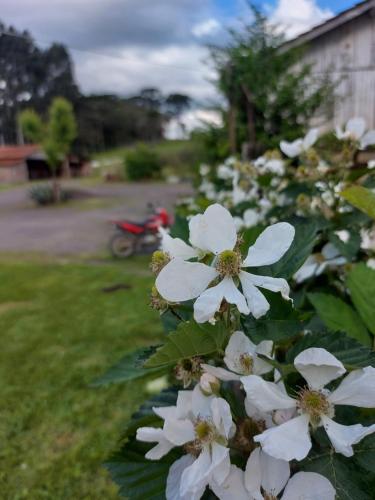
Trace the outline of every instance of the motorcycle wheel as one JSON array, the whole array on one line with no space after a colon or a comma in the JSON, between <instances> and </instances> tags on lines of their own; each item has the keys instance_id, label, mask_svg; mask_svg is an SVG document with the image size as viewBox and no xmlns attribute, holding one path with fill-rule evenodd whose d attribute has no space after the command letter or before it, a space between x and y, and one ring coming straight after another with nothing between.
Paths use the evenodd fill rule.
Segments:
<instances>
[{"instance_id":1,"label":"motorcycle wheel","mask_svg":"<svg viewBox=\"0 0 375 500\"><path fill-rule=\"evenodd\" d=\"M111 238L109 242L109 248L113 257L118 258L125 258L129 257L134 254L136 246L136 237L129 233L115 233Z\"/></svg>"}]
</instances>

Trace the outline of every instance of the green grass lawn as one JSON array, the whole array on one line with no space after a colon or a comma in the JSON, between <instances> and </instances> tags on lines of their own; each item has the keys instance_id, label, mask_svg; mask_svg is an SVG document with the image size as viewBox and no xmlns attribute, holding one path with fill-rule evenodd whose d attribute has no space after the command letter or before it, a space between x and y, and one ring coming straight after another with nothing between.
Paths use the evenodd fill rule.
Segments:
<instances>
[{"instance_id":1,"label":"green grass lawn","mask_svg":"<svg viewBox=\"0 0 375 500\"><path fill-rule=\"evenodd\" d=\"M0 262L0 331L1 338L0 361L1 398L0 430L0 498L5 499L70 499L117 499L116 491L101 464L116 445L116 441L127 418L145 397L144 386L137 384L112 386L96 389L89 387L90 382L121 357L128 350L160 340L161 328L158 316L148 306L148 291L153 279L146 268L148 260L143 257L120 263L104 263L100 265L85 263L61 263L34 261L18 261L11 257L1 257ZM104 293L102 288L121 283L129 285L130 289Z\"/></svg>"}]
</instances>

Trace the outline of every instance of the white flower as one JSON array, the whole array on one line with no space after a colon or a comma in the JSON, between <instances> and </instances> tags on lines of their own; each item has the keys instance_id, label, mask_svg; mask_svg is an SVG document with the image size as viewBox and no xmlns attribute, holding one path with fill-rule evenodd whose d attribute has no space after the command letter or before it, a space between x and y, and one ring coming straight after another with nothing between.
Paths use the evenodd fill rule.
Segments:
<instances>
[{"instance_id":1,"label":"white flower","mask_svg":"<svg viewBox=\"0 0 375 500\"><path fill-rule=\"evenodd\" d=\"M218 166L217 171L217 177L221 179L226 180L231 179L234 175L234 169L229 166L225 164L222 164Z\"/></svg>"},{"instance_id":2,"label":"white flower","mask_svg":"<svg viewBox=\"0 0 375 500\"><path fill-rule=\"evenodd\" d=\"M146 454L146 458L159 459L175 446L181 446L189 444L196 457L184 457L173 464L169 472L166 499L170 500L179 498L184 499L199 498L208 484L213 481L220 484L226 479L230 470L230 461L229 450L226 446L229 438L233 436L235 430L229 405L224 399L211 396L207 397L203 395L198 384L193 391L179 391L176 406L153 408L154 412L164 420L164 425L162 429L157 429L145 427L137 429L137 440L159 443Z\"/></svg>"},{"instance_id":3,"label":"white flower","mask_svg":"<svg viewBox=\"0 0 375 500\"><path fill-rule=\"evenodd\" d=\"M254 161L254 165L257 169L260 175L262 175L268 172L282 176L285 172L284 160L277 158L268 158L263 156L258 158L258 159Z\"/></svg>"},{"instance_id":4,"label":"white flower","mask_svg":"<svg viewBox=\"0 0 375 500\"><path fill-rule=\"evenodd\" d=\"M293 240L295 232L294 227L287 223L279 223L265 229L258 238L253 246L249 248L247 257L243 260L236 248L237 238L235 223L230 213L222 206L215 204L207 208L204 213L193 217L189 224L191 245L203 252L215 254L212 266L198 262L187 262L180 258L174 258L162 269L156 280L156 287L161 296L169 302L181 302L197 298L194 305L194 319L200 323L211 320L219 309L223 300L231 304L235 304L240 312L247 315L251 312L256 319L262 316L269 310L269 304L258 287L281 293L284 298L289 299L289 287L285 279L256 275L245 272L243 268L269 265L278 261L288 250ZM219 283L213 286L209 286L215 279L219 279ZM242 284L242 294L238 288L238 281Z\"/></svg>"},{"instance_id":5,"label":"white flower","mask_svg":"<svg viewBox=\"0 0 375 500\"><path fill-rule=\"evenodd\" d=\"M198 257L199 253L198 251L185 243L182 239L178 238L172 238L169 234L164 228L160 227L159 229L159 233L161 236L161 248L163 252L167 254L169 258L181 258L187 260Z\"/></svg>"},{"instance_id":6,"label":"white flower","mask_svg":"<svg viewBox=\"0 0 375 500\"><path fill-rule=\"evenodd\" d=\"M375 259L373 258L369 258L371 259L368 259L366 263L367 267L371 268L369 269L374 269L375 271Z\"/></svg>"},{"instance_id":7,"label":"white flower","mask_svg":"<svg viewBox=\"0 0 375 500\"><path fill-rule=\"evenodd\" d=\"M340 127L336 127L336 137L340 140L344 140L351 139L359 142L360 149L364 149L371 145L375 144L375 130L371 130L366 132L366 121L362 118L353 118L348 121L344 130Z\"/></svg>"},{"instance_id":8,"label":"white flower","mask_svg":"<svg viewBox=\"0 0 375 500\"><path fill-rule=\"evenodd\" d=\"M284 490L280 500L334 500L336 493L334 488L328 479L319 474L311 472L298 472L290 479L290 471L288 462L275 459L256 448L251 454L248 461L245 472L236 466L232 464L230 472L225 482L221 485L212 484L211 488L215 494L221 500L264 500L276 497Z\"/></svg>"},{"instance_id":9,"label":"white flower","mask_svg":"<svg viewBox=\"0 0 375 500\"><path fill-rule=\"evenodd\" d=\"M201 164L199 168L199 172L202 177L206 176L210 171L210 167L209 166L205 164Z\"/></svg>"},{"instance_id":10,"label":"white flower","mask_svg":"<svg viewBox=\"0 0 375 500\"><path fill-rule=\"evenodd\" d=\"M201 365L205 372L214 376L223 381L240 380L242 375L255 374L262 375L272 370L272 366L258 356L260 354L271 358L273 346L273 341L263 341L256 346L242 331L236 331L231 336L225 351L224 362L229 370L222 368L213 366L206 364Z\"/></svg>"},{"instance_id":11,"label":"white flower","mask_svg":"<svg viewBox=\"0 0 375 500\"><path fill-rule=\"evenodd\" d=\"M346 258L340 255L340 253L334 245L330 243L323 246L321 253L317 253L310 255L300 269L295 273L294 278L297 283L301 283L313 276L319 276L328 268L334 268L346 264L347 262Z\"/></svg>"},{"instance_id":12,"label":"white flower","mask_svg":"<svg viewBox=\"0 0 375 500\"><path fill-rule=\"evenodd\" d=\"M326 350L321 348L309 348L302 352L295 358L294 365L298 372L303 376L307 383L307 387L301 390L297 398L291 398L274 383L265 381L260 376L252 375L241 378L248 398L255 403L260 410L267 412L280 409L297 409L298 416L278 426L268 429L261 434L254 437L254 441L259 442L265 452L276 458L287 460L295 459L300 460L306 457L312 446L309 431L309 425L315 428L323 425L335 450L347 457L354 455L352 445L358 443L361 439L375 431L375 424L369 427L365 427L360 424L345 426L334 421L335 405L349 405L370 408L375 407L375 368L371 367L355 370L348 375L335 390L331 392L323 387L328 383L342 376L346 371L342 363Z\"/></svg>"},{"instance_id":13,"label":"white flower","mask_svg":"<svg viewBox=\"0 0 375 500\"><path fill-rule=\"evenodd\" d=\"M311 129L304 138L300 138L292 142L282 141L280 143L280 148L283 153L287 156L291 158L296 157L310 149L314 144L318 138L318 129Z\"/></svg>"},{"instance_id":14,"label":"white flower","mask_svg":"<svg viewBox=\"0 0 375 500\"><path fill-rule=\"evenodd\" d=\"M368 163L367 167L370 169L374 169L375 167L375 160L370 160Z\"/></svg>"}]
</instances>

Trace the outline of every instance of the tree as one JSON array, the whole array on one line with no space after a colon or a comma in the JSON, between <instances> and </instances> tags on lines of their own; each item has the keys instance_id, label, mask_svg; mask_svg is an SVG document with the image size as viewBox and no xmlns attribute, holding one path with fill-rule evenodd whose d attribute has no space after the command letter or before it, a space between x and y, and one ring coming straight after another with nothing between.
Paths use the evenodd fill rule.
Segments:
<instances>
[{"instance_id":1,"label":"tree","mask_svg":"<svg viewBox=\"0 0 375 500\"><path fill-rule=\"evenodd\" d=\"M226 99L228 107L226 123L231 152L237 153L241 144L247 143L247 156L251 157L270 147L275 147L281 139L291 140L301 135L305 124L317 109L325 102L331 91L331 87L326 77L316 78L312 76L311 65L300 65L301 49L285 51L280 49L283 38L258 9L251 5L254 21L242 29L231 31L231 40L226 47L211 47L211 55L218 74L217 87Z\"/></svg>"},{"instance_id":2,"label":"tree","mask_svg":"<svg viewBox=\"0 0 375 500\"><path fill-rule=\"evenodd\" d=\"M49 109L49 119L47 123L43 123L41 118L33 109L26 109L20 115L19 119L21 126L26 138L34 142L41 144L45 153L47 162L51 170L53 181L53 190L55 203L60 200L60 186L57 180L57 169L61 164L68 169L67 160L67 156L77 133L77 129L72 104L63 98L55 98L52 103Z\"/></svg>"},{"instance_id":3,"label":"tree","mask_svg":"<svg viewBox=\"0 0 375 500\"><path fill-rule=\"evenodd\" d=\"M21 142L18 130L17 116L26 106L34 109L39 113L45 114L52 99L58 96L64 97L75 104L79 96L79 92L74 80L70 57L65 47L59 44L54 44L45 50L38 48L28 31L17 31L12 27L8 27L0 22L0 142L11 143Z\"/></svg>"}]
</instances>

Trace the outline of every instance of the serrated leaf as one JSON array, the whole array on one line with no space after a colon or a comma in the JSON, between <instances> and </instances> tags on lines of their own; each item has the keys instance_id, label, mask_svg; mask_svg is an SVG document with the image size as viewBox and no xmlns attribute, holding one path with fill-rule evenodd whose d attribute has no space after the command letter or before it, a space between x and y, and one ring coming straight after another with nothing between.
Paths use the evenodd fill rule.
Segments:
<instances>
[{"instance_id":1,"label":"serrated leaf","mask_svg":"<svg viewBox=\"0 0 375 500\"><path fill-rule=\"evenodd\" d=\"M371 338L367 329L361 318L353 308L338 297L323 293L308 293L308 298L316 310L319 316L330 330L335 331L343 331L366 346L371 346Z\"/></svg>"},{"instance_id":2,"label":"serrated leaf","mask_svg":"<svg viewBox=\"0 0 375 500\"><path fill-rule=\"evenodd\" d=\"M167 455L157 461L152 461L145 458L145 454L154 444L141 443L132 438L119 450L112 455L104 465L108 470L113 480L118 486L120 495L132 500L165 500L166 481L170 467L174 461L178 459L180 455L177 451L173 450Z\"/></svg>"},{"instance_id":3,"label":"serrated leaf","mask_svg":"<svg viewBox=\"0 0 375 500\"><path fill-rule=\"evenodd\" d=\"M374 474L375 476L375 434L369 436L362 440L359 444L355 446L355 451L354 458L357 464L366 470Z\"/></svg>"},{"instance_id":4,"label":"serrated leaf","mask_svg":"<svg viewBox=\"0 0 375 500\"><path fill-rule=\"evenodd\" d=\"M277 277L281 277L287 279L291 278L295 273L303 264L307 258L311 254L317 238L317 234L320 229L320 224L316 221L312 221L308 222L300 222L295 225L296 234L291 246L284 256L276 263L270 266L264 266L256 268L256 274Z\"/></svg>"},{"instance_id":5,"label":"serrated leaf","mask_svg":"<svg viewBox=\"0 0 375 500\"><path fill-rule=\"evenodd\" d=\"M161 375L165 370L159 368L157 369L145 369L140 363L140 361L147 351L148 354L151 348L143 348L133 351L127 354L122 358L105 373L90 384L93 387L97 387L107 385L113 383L122 383L148 377L152 375L155 376Z\"/></svg>"},{"instance_id":6,"label":"serrated leaf","mask_svg":"<svg viewBox=\"0 0 375 500\"><path fill-rule=\"evenodd\" d=\"M364 264L357 264L349 273L347 281L347 285L350 291L352 300L361 317L371 332L375 335L375 271Z\"/></svg>"},{"instance_id":7,"label":"serrated leaf","mask_svg":"<svg viewBox=\"0 0 375 500\"><path fill-rule=\"evenodd\" d=\"M369 484L366 483L365 475L360 473L352 460L345 458L340 455L332 453L331 450L326 453L312 455L305 459L301 465L303 470L314 472L321 474L330 480L336 491L336 500L373 500Z\"/></svg>"},{"instance_id":8,"label":"serrated leaf","mask_svg":"<svg viewBox=\"0 0 375 500\"><path fill-rule=\"evenodd\" d=\"M184 322L179 324L176 331L168 335L166 343L156 351L154 355L150 357L145 366L151 368L173 364L177 363L181 359L210 354L214 353L222 349L227 338L227 333L222 324L215 325L203 324L199 324L191 322Z\"/></svg>"},{"instance_id":9,"label":"serrated leaf","mask_svg":"<svg viewBox=\"0 0 375 500\"><path fill-rule=\"evenodd\" d=\"M371 190L361 186L353 186L341 192L341 196L354 206L375 220L375 194Z\"/></svg>"},{"instance_id":10,"label":"serrated leaf","mask_svg":"<svg viewBox=\"0 0 375 500\"><path fill-rule=\"evenodd\" d=\"M284 300L279 294L263 292L270 304L270 309L266 316L257 320L250 315L243 317L242 322L242 326L245 333L250 337L253 342L258 343L265 339L277 342L289 339L301 333L306 323L299 313L294 309L291 302Z\"/></svg>"},{"instance_id":11,"label":"serrated leaf","mask_svg":"<svg viewBox=\"0 0 375 500\"><path fill-rule=\"evenodd\" d=\"M293 346L287 353L286 360L288 363L292 363L297 355L304 350L311 347L320 347L325 349L338 358L345 366L355 368L370 366L375 366L375 353L354 339L341 332L323 334L315 333L306 335Z\"/></svg>"}]
</instances>

